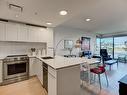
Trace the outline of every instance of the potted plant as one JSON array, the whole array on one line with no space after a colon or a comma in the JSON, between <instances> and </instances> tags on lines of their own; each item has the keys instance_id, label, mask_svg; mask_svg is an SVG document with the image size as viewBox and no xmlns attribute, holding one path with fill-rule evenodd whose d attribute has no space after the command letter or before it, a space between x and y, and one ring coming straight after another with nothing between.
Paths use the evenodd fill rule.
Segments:
<instances>
[{"instance_id":1,"label":"potted plant","mask_svg":"<svg viewBox=\"0 0 127 95\"><path fill-rule=\"evenodd\" d=\"M36 52L36 49L35 48L31 48L32 54L32 56L35 56L36 54L35 50Z\"/></svg>"}]
</instances>

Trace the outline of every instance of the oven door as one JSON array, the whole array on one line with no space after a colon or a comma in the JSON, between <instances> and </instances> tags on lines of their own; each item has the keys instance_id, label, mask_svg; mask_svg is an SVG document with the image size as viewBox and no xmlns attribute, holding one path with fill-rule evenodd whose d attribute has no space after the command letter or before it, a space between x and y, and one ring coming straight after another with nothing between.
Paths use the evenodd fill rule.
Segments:
<instances>
[{"instance_id":1,"label":"oven door","mask_svg":"<svg viewBox=\"0 0 127 95\"><path fill-rule=\"evenodd\" d=\"M15 62L11 62L5 63L3 64L4 68L3 67L4 72L3 70L4 74L4 80L18 77L22 76L26 76L28 74L29 68L29 63L26 61L13 61Z\"/></svg>"},{"instance_id":2,"label":"oven door","mask_svg":"<svg viewBox=\"0 0 127 95\"><path fill-rule=\"evenodd\" d=\"M43 86L46 90L48 93L48 65L44 63L43 64Z\"/></svg>"}]
</instances>

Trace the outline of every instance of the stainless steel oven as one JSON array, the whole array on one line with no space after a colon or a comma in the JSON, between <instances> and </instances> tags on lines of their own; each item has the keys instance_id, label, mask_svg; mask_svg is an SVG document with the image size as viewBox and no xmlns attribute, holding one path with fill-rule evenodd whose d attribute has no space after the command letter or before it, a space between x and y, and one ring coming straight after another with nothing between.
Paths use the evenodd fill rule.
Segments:
<instances>
[{"instance_id":1,"label":"stainless steel oven","mask_svg":"<svg viewBox=\"0 0 127 95\"><path fill-rule=\"evenodd\" d=\"M26 55L15 55L11 56L7 56L3 61L3 76L4 84L8 84L14 82L23 80L28 78L29 74L29 57Z\"/></svg>"}]
</instances>

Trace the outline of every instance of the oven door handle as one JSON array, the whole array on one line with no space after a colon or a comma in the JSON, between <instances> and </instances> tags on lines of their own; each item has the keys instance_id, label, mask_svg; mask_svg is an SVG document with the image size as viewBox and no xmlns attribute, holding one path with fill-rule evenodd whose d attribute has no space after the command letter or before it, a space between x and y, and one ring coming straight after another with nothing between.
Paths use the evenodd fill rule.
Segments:
<instances>
[{"instance_id":1,"label":"oven door handle","mask_svg":"<svg viewBox=\"0 0 127 95\"><path fill-rule=\"evenodd\" d=\"M19 64L24 63L28 63L28 61L14 61L12 62L6 62L3 64Z\"/></svg>"}]
</instances>

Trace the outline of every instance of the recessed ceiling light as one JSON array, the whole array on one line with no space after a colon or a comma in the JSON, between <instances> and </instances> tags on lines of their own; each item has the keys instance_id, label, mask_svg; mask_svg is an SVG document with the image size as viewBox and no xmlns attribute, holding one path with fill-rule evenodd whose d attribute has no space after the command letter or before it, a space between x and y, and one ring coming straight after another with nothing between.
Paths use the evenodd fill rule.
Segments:
<instances>
[{"instance_id":1,"label":"recessed ceiling light","mask_svg":"<svg viewBox=\"0 0 127 95\"><path fill-rule=\"evenodd\" d=\"M50 22L45 23L48 25L52 25L52 23Z\"/></svg>"},{"instance_id":2,"label":"recessed ceiling light","mask_svg":"<svg viewBox=\"0 0 127 95\"><path fill-rule=\"evenodd\" d=\"M15 17L20 17L17 15L15 15Z\"/></svg>"},{"instance_id":3,"label":"recessed ceiling light","mask_svg":"<svg viewBox=\"0 0 127 95\"><path fill-rule=\"evenodd\" d=\"M86 19L87 22L91 21L91 19L87 18L89 19Z\"/></svg>"},{"instance_id":4,"label":"recessed ceiling light","mask_svg":"<svg viewBox=\"0 0 127 95\"><path fill-rule=\"evenodd\" d=\"M67 15L67 11L65 10L63 10L58 13L63 16Z\"/></svg>"}]
</instances>

